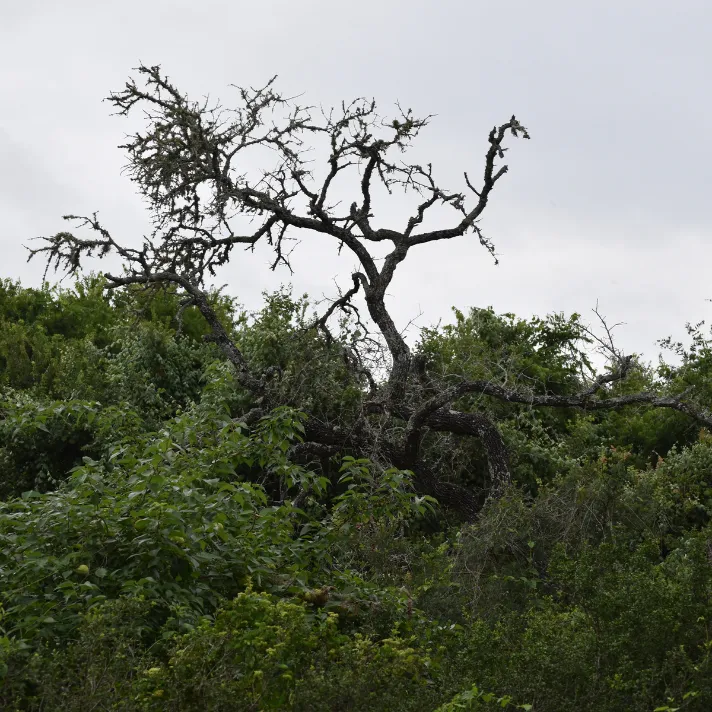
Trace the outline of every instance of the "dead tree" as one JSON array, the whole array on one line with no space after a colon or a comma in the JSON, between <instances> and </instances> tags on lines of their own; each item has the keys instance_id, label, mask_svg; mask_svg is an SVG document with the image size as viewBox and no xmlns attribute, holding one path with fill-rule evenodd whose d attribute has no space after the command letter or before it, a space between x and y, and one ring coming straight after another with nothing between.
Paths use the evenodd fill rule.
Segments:
<instances>
[{"instance_id":1,"label":"dead tree","mask_svg":"<svg viewBox=\"0 0 712 712\"><path fill-rule=\"evenodd\" d=\"M375 102L360 98L329 112L317 112L275 92L273 79L260 89L239 89L240 107L234 110L193 101L179 91L157 65L137 69L141 83L132 80L108 98L123 116L142 108L147 116L147 130L128 139L129 174L148 203L155 229L139 248L120 243L93 217L65 216L90 229L90 237L80 238L67 231L43 239L43 244L29 253L46 257L48 267L77 271L84 256L116 254L123 258L124 276L106 275L109 287L173 284L185 295L184 304L196 305L212 329L212 337L235 368L240 384L257 396L261 412L275 405L265 398L268 374L255 374L209 304L205 281L230 259L235 246L253 247L262 240L274 249L273 267L289 264L288 240L296 233L317 233L350 250L360 266L352 276L352 284L314 325L332 340L327 321L337 310L356 309L352 300L360 292L371 318L387 347L390 365L387 378L377 383L363 363L357 349L344 346L344 356L355 372L368 379L359 422L347 431L309 419L303 449L322 453L354 451L367 455L374 453L371 419L386 418L401 421L400 436L378 446L392 465L413 470L417 488L472 518L479 503L466 489L443 481L421 458L421 444L427 430L472 436L482 441L489 465L491 494L498 493L511 481L507 453L496 424L484 414L454 410L451 405L466 393L478 393L509 402L533 406L592 410L621 408L634 403L675 409L712 428L712 414L683 397L645 393L607 398L607 385L626 378L634 363L616 352L610 372L592 378L576 396L538 395L487 381L466 381L431 392L426 366L414 356L386 307L385 296L399 265L420 245L472 235L494 257L493 243L483 234L479 222L495 187L509 169L502 163L508 137L530 137L515 116L489 132L482 179L474 181L464 172L466 192L448 192L437 184L431 167L394 160L394 153L404 153L431 117L417 118L409 108L388 121L378 114ZM398 230L379 227L372 205L375 189L414 191L420 204ZM253 148L270 149L276 163L256 180L241 172L241 158ZM333 203L334 186L343 176L356 174L356 195L347 212ZM426 213L436 205L450 207L456 216L449 228L423 230ZM324 178L317 180L306 154L312 143L322 140L326 149ZM373 250L374 243L384 243L389 249L380 266ZM247 220L258 226L247 234L236 227Z\"/></svg>"}]
</instances>

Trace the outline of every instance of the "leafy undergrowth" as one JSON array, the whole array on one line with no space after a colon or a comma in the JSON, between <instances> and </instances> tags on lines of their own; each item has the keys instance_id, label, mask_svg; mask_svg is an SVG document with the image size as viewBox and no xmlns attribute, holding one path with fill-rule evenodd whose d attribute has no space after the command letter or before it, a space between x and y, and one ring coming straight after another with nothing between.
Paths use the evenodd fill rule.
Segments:
<instances>
[{"instance_id":1,"label":"leafy undergrowth","mask_svg":"<svg viewBox=\"0 0 712 712\"><path fill-rule=\"evenodd\" d=\"M706 711L712 707L712 440L706 432L690 434L678 422L643 414L559 417L503 408L498 417L512 449L517 484L486 506L475 523L463 525L427 497L415 496L411 473L348 457L300 465L292 455L303 434L303 412L281 407L248 425L239 416L250 404L217 354L200 341L202 328L188 309L182 334L155 309L136 326L121 304L104 304L100 291L56 297L7 289L0 293L0 319L15 320L0 338L0 604L0 708L4 710L383 710L423 712L492 709L611 712ZM319 345L300 325L304 307L279 294L253 322L237 319L233 325L245 351L257 365L280 361L283 401L314 393L311 406L326 420L346 417L353 407L353 392L343 389L340 356ZM498 319L487 313L488 342L469 322L429 344L459 366L460 338L482 364L498 349L526 348L527 369L563 368L549 353L569 332ZM431 439L429 451L454 480L477 477L481 453L461 443ZM542 364L532 343L542 334L549 340ZM153 369L163 369L163 386L146 381ZM707 379L703 366L692 364L694 378ZM685 436L670 444L671 427ZM132 341L130 332L153 335Z\"/></svg>"}]
</instances>

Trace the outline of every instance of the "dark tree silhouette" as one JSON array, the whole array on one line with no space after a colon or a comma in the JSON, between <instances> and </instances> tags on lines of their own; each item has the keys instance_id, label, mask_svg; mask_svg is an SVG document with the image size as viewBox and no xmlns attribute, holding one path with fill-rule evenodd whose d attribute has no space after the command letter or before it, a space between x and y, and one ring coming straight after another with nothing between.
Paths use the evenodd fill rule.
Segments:
<instances>
[{"instance_id":1,"label":"dark tree silhouette","mask_svg":"<svg viewBox=\"0 0 712 712\"><path fill-rule=\"evenodd\" d=\"M539 395L491 381L464 381L445 387L431 380L426 362L414 356L386 306L385 295L399 265L420 245L471 235L494 257L494 246L481 230L480 220L496 186L509 169L502 162L508 137L530 137L515 116L490 130L482 177L478 182L463 174L467 193L445 191L436 181L431 167L396 160L393 154L404 154L431 117L418 118L398 106L398 117L388 120L378 114L375 102L359 99L326 113L302 106L276 92L273 79L260 89L239 89L240 108L230 110L191 100L177 89L157 65L137 69L141 83L131 79L123 90L108 97L121 115L144 109L148 129L131 137L125 145L130 175L147 201L155 225L152 233L138 249L120 243L93 217L65 216L91 231L85 239L66 231L47 238L30 255L44 255L48 267L77 271L84 256L116 254L123 259L124 275L106 275L110 289L132 285L174 284L185 296L185 304L196 305L212 329L212 337L235 368L240 384L254 394L259 407L247 415L251 419L279 404L269 400L267 384L275 372L254 373L211 307L205 282L230 260L234 248L266 242L274 249L273 267L289 264L288 242L295 233L319 233L352 252L360 267L352 276L352 284L313 325L334 343L327 321L338 311L356 312L353 297L362 293L369 315L388 351L388 376L381 380L370 372L357 345L340 345L354 378L364 385L360 418L347 429L308 419L302 451L324 456L341 451L373 456L375 452L392 465L413 470L417 488L472 518L482 503L464 488L443 481L420 455L424 433L430 430L471 436L482 440L489 464L491 495L499 492L511 481L507 453L496 424L484 414L456 411L450 405L467 392L530 406L598 410L640 404L675 409L712 428L712 414L681 395L647 393L610 397L609 385L626 378L636 363L610 346L610 370L584 381L578 395ZM390 194L396 189L415 192L420 202L399 230L379 228L372 208L374 192L379 186ZM256 181L239 172L242 155L252 148L268 148L277 160ZM357 176L357 193L347 212L333 202L334 185L346 174ZM425 214L437 204L454 210L452 225L437 230L423 230ZM325 178L317 181L306 152L321 140L327 149ZM386 439L372 421L401 421ZM389 250L382 262L374 257L373 243L385 243ZM245 235L235 226L250 220L257 228Z\"/></svg>"}]
</instances>

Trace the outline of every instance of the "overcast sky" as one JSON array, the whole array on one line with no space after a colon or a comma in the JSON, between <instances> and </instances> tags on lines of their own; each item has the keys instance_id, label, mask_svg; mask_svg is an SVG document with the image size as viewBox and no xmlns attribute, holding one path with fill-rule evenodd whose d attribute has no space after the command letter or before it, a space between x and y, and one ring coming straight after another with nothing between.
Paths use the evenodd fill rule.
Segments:
<instances>
[{"instance_id":1,"label":"overcast sky","mask_svg":"<svg viewBox=\"0 0 712 712\"><path fill-rule=\"evenodd\" d=\"M132 242L148 230L146 214L131 182L120 173L126 157L117 147L130 127L101 98L121 88L137 63L160 64L180 88L199 98L207 93L230 104L230 84L258 86L278 73L278 88L311 104L328 106L360 96L374 97L387 112L397 100L420 114L437 114L419 140L418 159L431 162L446 189L462 190L462 170L480 176L489 128L515 114L531 132L531 141L509 141L509 172L495 190L481 227L496 243L501 265L496 266L472 236L420 248L400 267L390 291L392 313L403 326L417 314L419 327L450 318L450 307L489 306L523 316L559 311L589 314L596 301L612 321L625 321L618 338L625 348L655 359L657 337L684 335L684 323L711 316L712 215L712 139L710 135L712 48L712 3L707 0L488 1L478 0L242 1L124 0L114 3L79 0L0 0L0 249L0 277L20 278L27 286L41 283L43 265L26 262L25 246L33 236L52 234L66 227L60 215L96 211L115 236ZM239 254L219 280L250 309L259 307L261 291L289 282L316 298L335 293L334 280L348 288L353 258L336 259L333 247L304 235L294 259L295 275L268 272L268 253ZM394 227L408 217L384 202L375 225Z\"/></svg>"}]
</instances>

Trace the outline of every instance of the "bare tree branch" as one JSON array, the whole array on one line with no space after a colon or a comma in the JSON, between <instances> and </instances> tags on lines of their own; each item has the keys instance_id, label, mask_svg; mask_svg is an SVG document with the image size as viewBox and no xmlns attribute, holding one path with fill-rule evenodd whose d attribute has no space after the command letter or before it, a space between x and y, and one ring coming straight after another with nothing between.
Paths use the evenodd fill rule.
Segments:
<instances>
[{"instance_id":1,"label":"bare tree branch","mask_svg":"<svg viewBox=\"0 0 712 712\"><path fill-rule=\"evenodd\" d=\"M250 371L249 366L243 355L229 336L209 302L207 294L185 278L175 273L162 272L143 277L139 276L118 277L109 274L105 275L110 289L136 284L163 283L172 283L182 287L199 310L212 330L211 338L221 349L235 369L240 383L251 391L258 395L263 395L265 385L264 380L257 379Z\"/></svg>"},{"instance_id":2,"label":"bare tree branch","mask_svg":"<svg viewBox=\"0 0 712 712\"><path fill-rule=\"evenodd\" d=\"M356 295L362 283L366 281L364 275L355 272L352 276L353 285L349 290L332 303L325 313L309 327L319 330L325 335L327 345L339 343L347 368L356 375L364 377L368 381L370 397L375 397L378 388L371 370L365 366L358 350L334 338L327 325L328 320L336 310L342 310L350 316L355 316L357 326L361 327L364 332L364 338L368 338L368 330L361 320L358 309L351 303L351 299Z\"/></svg>"}]
</instances>

